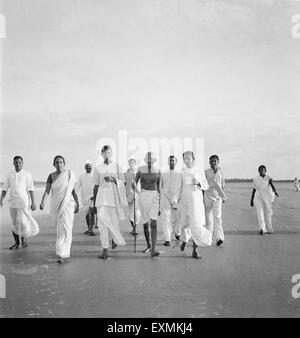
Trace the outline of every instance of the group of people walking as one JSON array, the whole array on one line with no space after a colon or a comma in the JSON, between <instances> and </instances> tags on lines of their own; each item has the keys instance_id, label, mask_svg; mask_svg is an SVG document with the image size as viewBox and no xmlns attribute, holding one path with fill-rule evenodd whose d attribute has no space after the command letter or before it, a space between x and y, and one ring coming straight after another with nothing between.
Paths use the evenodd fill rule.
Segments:
<instances>
[{"instance_id":1,"label":"group of people walking","mask_svg":"<svg viewBox=\"0 0 300 338\"><path fill-rule=\"evenodd\" d=\"M126 244L120 230L119 221L125 219L124 209L128 208L128 215L132 228L131 235L137 236L137 224L142 224L146 243L145 253L150 253L152 258L160 255L156 248L157 240L157 224L160 216L166 246L170 246L173 232L177 241L181 240L180 251L184 251L187 244L191 238L193 245L192 258L201 259L197 251L198 246L211 246L214 240L219 247L224 241L224 233L222 223L222 205L227 199L224 189L225 183L224 173L219 166L219 158L216 154L209 157L210 168L202 172L196 167L194 153L190 151L183 152L183 160L185 167L181 170L176 170L177 160L172 154L168 159L169 170L163 173L155 166L156 158L152 152L148 152L145 157L145 164L136 169L136 159L129 159L129 169L124 173L118 164L112 161L112 148L106 144L100 151L104 161L94 168L89 160L85 165L85 173L80 176L77 184L74 172L65 169L65 158L60 155L55 156L53 163L56 170L48 176L45 190L39 208L43 210L49 195L51 195L50 211L57 230L56 253L59 264L70 256L74 215L79 212L79 203L78 194L80 190L88 230L84 234L95 236L94 227L99 227L100 239L102 247L101 259L107 259L110 240L112 240L112 248ZM15 156L13 162L15 170L9 174L4 184L0 200L1 207L6 193L10 189L9 207L13 225L12 232L16 242L9 249L14 250L28 245L26 238L34 236L39 232L39 228L30 211L36 209L32 176L23 169L23 157ZM261 165L258 169L259 175L253 181L253 189L250 205L256 208L261 236L266 232L273 232L271 220L274 195L278 196L271 178L266 175L266 167Z\"/></svg>"}]
</instances>

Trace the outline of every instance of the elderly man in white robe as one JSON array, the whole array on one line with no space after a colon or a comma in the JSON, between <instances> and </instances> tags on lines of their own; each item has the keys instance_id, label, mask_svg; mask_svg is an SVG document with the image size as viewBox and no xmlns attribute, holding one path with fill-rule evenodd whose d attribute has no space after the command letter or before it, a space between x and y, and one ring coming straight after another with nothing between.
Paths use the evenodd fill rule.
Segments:
<instances>
[{"instance_id":1,"label":"elderly man in white robe","mask_svg":"<svg viewBox=\"0 0 300 338\"><path fill-rule=\"evenodd\" d=\"M30 210L31 209L32 211L36 209L34 194L34 186L31 174L27 172L23 169L23 158L20 156L14 156L13 163L15 170L8 175L5 181L1 195L0 202L1 208L3 205L3 200L5 197L8 190L10 190L10 197L9 201L10 213L12 221L12 231L15 242L15 244L10 247L10 250L17 250L21 245L25 249L28 245L26 238L34 236L40 231L37 223L32 216Z\"/></svg>"},{"instance_id":2,"label":"elderly man in white robe","mask_svg":"<svg viewBox=\"0 0 300 338\"><path fill-rule=\"evenodd\" d=\"M113 241L112 249L119 245L126 245L125 241L120 231L119 224L119 220L124 218L124 212L123 208L127 205L127 201L124 180L124 176L119 165L111 161L112 153L112 148L108 145L104 145L101 151L104 162L96 167L93 174L94 184L94 199L98 217L99 223L100 240L102 245L103 251L99 258L104 259L108 259L109 237L109 233L112 237Z\"/></svg>"},{"instance_id":3,"label":"elderly man in white robe","mask_svg":"<svg viewBox=\"0 0 300 338\"><path fill-rule=\"evenodd\" d=\"M81 174L78 181L77 190L81 192L81 202L84 208L85 212L85 216L88 230L83 233L91 236L95 236L93 229L94 224L95 226L95 220L96 216L93 202L93 190L94 186L93 182L92 163L88 160L85 164L85 173Z\"/></svg>"},{"instance_id":4,"label":"elderly man in white robe","mask_svg":"<svg viewBox=\"0 0 300 338\"><path fill-rule=\"evenodd\" d=\"M175 171L177 160L175 156L171 155L168 159L169 171L167 172L163 172L161 178L161 206L162 226L165 239L164 246L170 246L172 233L174 230L174 233L176 240L180 240L180 225L179 212L177 208L178 200L180 191L181 177L181 173Z\"/></svg>"}]
</instances>

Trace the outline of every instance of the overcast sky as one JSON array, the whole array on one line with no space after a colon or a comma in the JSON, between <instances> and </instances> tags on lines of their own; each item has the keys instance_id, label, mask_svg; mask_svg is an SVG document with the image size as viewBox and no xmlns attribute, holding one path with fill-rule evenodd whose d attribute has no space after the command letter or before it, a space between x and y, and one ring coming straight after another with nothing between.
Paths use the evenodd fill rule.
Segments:
<instances>
[{"instance_id":1,"label":"overcast sky","mask_svg":"<svg viewBox=\"0 0 300 338\"><path fill-rule=\"evenodd\" d=\"M228 178L256 176L258 165L265 164L273 179L292 179L296 176L300 177L300 132L299 68L300 40L292 37L292 16L300 11L300 3L295 1L243 0L210 1L178 0L3 0L0 12L6 16L6 39L1 39L2 69L2 95L0 181L12 168L12 157L18 153L24 156L26 169L32 173L35 180L44 180L53 169L52 162L54 155L62 153L77 175L81 173L85 160L95 162L98 154L99 139L106 137L114 138L118 146L118 130L126 130L129 139L136 137L153 138L204 138L204 163L213 152L220 156L222 168Z\"/></svg>"}]
</instances>

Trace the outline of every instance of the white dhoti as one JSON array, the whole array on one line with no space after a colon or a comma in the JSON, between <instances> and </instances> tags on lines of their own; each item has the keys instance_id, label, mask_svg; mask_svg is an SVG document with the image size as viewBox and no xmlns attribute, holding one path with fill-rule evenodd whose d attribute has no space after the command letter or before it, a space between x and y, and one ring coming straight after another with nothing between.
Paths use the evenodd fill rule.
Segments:
<instances>
[{"instance_id":1,"label":"white dhoti","mask_svg":"<svg viewBox=\"0 0 300 338\"><path fill-rule=\"evenodd\" d=\"M91 213L92 211L93 205L93 201L91 200L89 200L83 204L83 207L85 211L85 215L87 215Z\"/></svg>"},{"instance_id":2,"label":"white dhoti","mask_svg":"<svg viewBox=\"0 0 300 338\"><path fill-rule=\"evenodd\" d=\"M175 235L180 235L181 231L180 222L180 215L178 209L175 210L171 208L171 205L168 199L162 194L161 201L161 207L162 225L164 236L166 241L171 241L171 237L173 230Z\"/></svg>"},{"instance_id":3,"label":"white dhoti","mask_svg":"<svg viewBox=\"0 0 300 338\"><path fill-rule=\"evenodd\" d=\"M139 196L139 205L141 214L141 218L140 222L143 224L149 223L152 218L152 220L156 220L158 219L159 207L159 195L157 190L141 190L141 192Z\"/></svg>"},{"instance_id":4,"label":"white dhoti","mask_svg":"<svg viewBox=\"0 0 300 338\"><path fill-rule=\"evenodd\" d=\"M209 230L204 227L204 226L199 224L199 215L193 214L194 215L189 215L185 213L184 213L182 214L181 215L181 239L185 242L187 243L190 239L191 237L194 242L195 242L197 246L211 246L212 242L212 236Z\"/></svg>"},{"instance_id":5,"label":"white dhoti","mask_svg":"<svg viewBox=\"0 0 300 338\"><path fill-rule=\"evenodd\" d=\"M212 243L212 235L210 231L204 227L205 221L204 204L203 206L202 190L194 191L188 196L183 196L181 200L180 207L181 229L182 233L181 235L184 242L188 242L191 237L195 243L199 246L210 246Z\"/></svg>"},{"instance_id":6,"label":"white dhoti","mask_svg":"<svg viewBox=\"0 0 300 338\"><path fill-rule=\"evenodd\" d=\"M213 241L214 240L218 241L220 238L223 242L224 240L224 233L222 223L222 200L220 199L213 200L205 196L204 199L205 204L206 226L211 233L213 237Z\"/></svg>"},{"instance_id":7,"label":"white dhoti","mask_svg":"<svg viewBox=\"0 0 300 338\"><path fill-rule=\"evenodd\" d=\"M109 249L109 233L110 233L115 243L119 245L126 245L125 240L120 232L119 225L119 220L116 208L108 206L98 206L97 209L99 224L100 239L103 249Z\"/></svg>"},{"instance_id":8,"label":"white dhoti","mask_svg":"<svg viewBox=\"0 0 300 338\"><path fill-rule=\"evenodd\" d=\"M14 208L10 207L10 213L13 225L12 229L14 233L22 237L28 238L34 236L39 233L39 228L38 224L32 216L29 209L24 207L25 208Z\"/></svg>"},{"instance_id":9,"label":"white dhoti","mask_svg":"<svg viewBox=\"0 0 300 338\"><path fill-rule=\"evenodd\" d=\"M32 216L30 208L30 192L34 193L34 187L32 178L31 174L23 170L11 172L4 183L3 190L7 192L10 188L10 196L9 203L10 213L13 225L12 229L15 234L26 238L34 236L39 233L39 229L38 224Z\"/></svg>"},{"instance_id":10,"label":"white dhoti","mask_svg":"<svg viewBox=\"0 0 300 338\"><path fill-rule=\"evenodd\" d=\"M85 211L86 216L90 213L91 213L91 209L89 209L93 207L93 202L91 199L93 196L93 190L94 186L93 181L93 174L91 173L84 173L80 175L78 182L77 189L77 193L81 192L81 204Z\"/></svg>"}]
</instances>

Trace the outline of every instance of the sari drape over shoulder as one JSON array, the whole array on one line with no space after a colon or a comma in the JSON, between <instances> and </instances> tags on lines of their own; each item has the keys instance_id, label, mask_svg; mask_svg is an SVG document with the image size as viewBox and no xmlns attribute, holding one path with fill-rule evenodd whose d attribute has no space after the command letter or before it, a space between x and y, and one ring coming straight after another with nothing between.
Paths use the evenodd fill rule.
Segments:
<instances>
[{"instance_id":1,"label":"sari drape over shoulder","mask_svg":"<svg viewBox=\"0 0 300 338\"><path fill-rule=\"evenodd\" d=\"M18 196L20 197L14 201L15 207L11 209L11 214L13 210L14 211L16 215L15 216L16 224L13 224L13 232L20 236L27 238L37 235L39 232L39 228L38 224L31 214L29 207L22 198L22 196Z\"/></svg>"},{"instance_id":2,"label":"sari drape over shoulder","mask_svg":"<svg viewBox=\"0 0 300 338\"><path fill-rule=\"evenodd\" d=\"M259 194L255 194L255 199L259 198L266 203L266 205L270 206L274 200L275 196L270 184L269 183L271 178L269 176L265 175L264 177L260 176L255 177L253 180L253 186Z\"/></svg>"}]
</instances>

